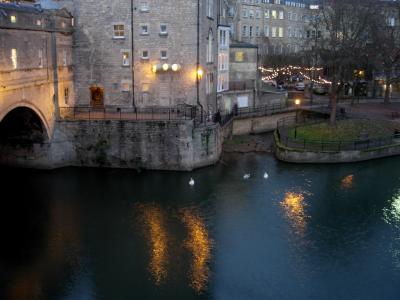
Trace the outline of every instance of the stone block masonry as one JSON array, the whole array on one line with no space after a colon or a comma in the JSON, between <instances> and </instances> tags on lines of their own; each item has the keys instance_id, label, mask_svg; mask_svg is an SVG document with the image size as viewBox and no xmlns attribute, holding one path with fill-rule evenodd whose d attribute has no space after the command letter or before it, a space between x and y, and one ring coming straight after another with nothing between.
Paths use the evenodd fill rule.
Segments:
<instances>
[{"instance_id":1,"label":"stone block masonry","mask_svg":"<svg viewBox=\"0 0 400 300\"><path fill-rule=\"evenodd\" d=\"M195 128L192 121L110 121L102 120L100 121L58 121L54 133L52 141L48 144L41 145L37 144L27 148L8 149L1 152L9 154L0 158L0 164L7 165L50 169L71 166L144 169L189 171L201 167L212 165L218 161L222 150L223 132L219 125Z\"/></svg>"}]
</instances>

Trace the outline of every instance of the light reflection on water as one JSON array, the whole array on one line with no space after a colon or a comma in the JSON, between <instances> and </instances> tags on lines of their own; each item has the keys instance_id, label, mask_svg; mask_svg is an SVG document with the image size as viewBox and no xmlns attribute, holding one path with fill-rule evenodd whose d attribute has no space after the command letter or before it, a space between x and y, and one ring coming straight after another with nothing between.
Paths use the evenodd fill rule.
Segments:
<instances>
[{"instance_id":1,"label":"light reflection on water","mask_svg":"<svg viewBox=\"0 0 400 300\"><path fill-rule=\"evenodd\" d=\"M284 199L281 203L281 207L282 207L284 211L286 216L290 221L294 229L297 234L302 235L306 229L307 221L308 217L305 212L304 194L300 193L292 192L287 192Z\"/></svg>"},{"instance_id":2,"label":"light reflection on water","mask_svg":"<svg viewBox=\"0 0 400 300\"><path fill-rule=\"evenodd\" d=\"M168 252L168 236L165 227L164 213L162 211L160 207L149 205L143 205L139 208L141 208L143 224L149 240L150 244L150 256L149 269L157 286L166 280L168 274L167 270Z\"/></svg>"},{"instance_id":3,"label":"light reflection on water","mask_svg":"<svg viewBox=\"0 0 400 300\"><path fill-rule=\"evenodd\" d=\"M184 209L182 212L182 222L186 225L188 232L188 237L185 241L185 247L192 253L191 273L190 277L191 285L196 292L201 293L206 289L210 274L209 264L211 257L211 253L212 243L205 225L201 217L188 209Z\"/></svg>"},{"instance_id":4,"label":"light reflection on water","mask_svg":"<svg viewBox=\"0 0 400 300\"><path fill-rule=\"evenodd\" d=\"M342 179L341 184L341 188L344 189L349 189L353 187L354 175L348 175Z\"/></svg>"},{"instance_id":5,"label":"light reflection on water","mask_svg":"<svg viewBox=\"0 0 400 300\"><path fill-rule=\"evenodd\" d=\"M393 197L389 202L389 206L383 209L383 218L385 222L393 226L397 231L400 230L400 191L393 196ZM392 256L396 267L400 270L400 235L398 232L397 237L393 238L393 241L391 245L390 250Z\"/></svg>"}]
</instances>

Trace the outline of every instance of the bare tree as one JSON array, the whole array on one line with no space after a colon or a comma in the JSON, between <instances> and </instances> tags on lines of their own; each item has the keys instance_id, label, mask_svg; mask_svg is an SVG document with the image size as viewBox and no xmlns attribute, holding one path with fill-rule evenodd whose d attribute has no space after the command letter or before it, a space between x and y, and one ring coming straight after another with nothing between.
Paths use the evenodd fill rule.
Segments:
<instances>
[{"instance_id":1,"label":"bare tree","mask_svg":"<svg viewBox=\"0 0 400 300\"><path fill-rule=\"evenodd\" d=\"M400 26L399 22L400 18L400 3L391 1L381 1L375 11L375 15L369 21L369 26L368 30L370 43L369 51L375 63L375 68L380 71L383 71L385 76L386 86L384 100L386 104L390 102L390 89L391 85L399 80L395 73L400 64Z\"/></svg>"},{"instance_id":2,"label":"bare tree","mask_svg":"<svg viewBox=\"0 0 400 300\"><path fill-rule=\"evenodd\" d=\"M345 81L353 78L353 72L358 66L361 54L366 53L367 46L366 31L368 27L368 23L375 12L371 7L372 0L324 0L322 9L317 17L321 36L317 40L315 47L319 57L328 69L331 80L330 103L331 110L330 121L331 126L336 124L336 114L338 98L344 85Z\"/></svg>"}]
</instances>

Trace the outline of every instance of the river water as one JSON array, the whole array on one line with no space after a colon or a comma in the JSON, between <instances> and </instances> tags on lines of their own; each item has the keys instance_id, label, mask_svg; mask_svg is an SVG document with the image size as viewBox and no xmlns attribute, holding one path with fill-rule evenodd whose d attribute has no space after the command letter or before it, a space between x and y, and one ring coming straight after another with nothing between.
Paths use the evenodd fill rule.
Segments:
<instances>
[{"instance_id":1,"label":"river water","mask_svg":"<svg viewBox=\"0 0 400 300\"><path fill-rule=\"evenodd\" d=\"M295 165L278 162L270 155L245 154L227 156L219 165L189 173L167 172L144 172L140 174L135 171L71 168L49 171L2 169L1 225L0 268L0 299L60 299L64 300L119 299L224 299L400 299L400 158L391 158L356 164L340 165ZM194 188L188 185L191 176L195 181ZM242 178L247 172L251 177L247 180ZM266 171L269 176L267 180L263 176Z\"/></svg>"}]
</instances>

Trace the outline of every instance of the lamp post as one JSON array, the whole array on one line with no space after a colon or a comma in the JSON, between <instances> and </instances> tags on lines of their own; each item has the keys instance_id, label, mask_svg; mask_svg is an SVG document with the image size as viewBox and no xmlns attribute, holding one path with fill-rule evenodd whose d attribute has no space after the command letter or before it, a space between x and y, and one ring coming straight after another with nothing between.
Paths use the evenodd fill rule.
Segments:
<instances>
[{"instance_id":1,"label":"lamp post","mask_svg":"<svg viewBox=\"0 0 400 300\"><path fill-rule=\"evenodd\" d=\"M301 102L301 100L299 99L295 99L296 113L296 119L295 134L295 140L297 137L297 128L299 113L299 109Z\"/></svg>"}]
</instances>

